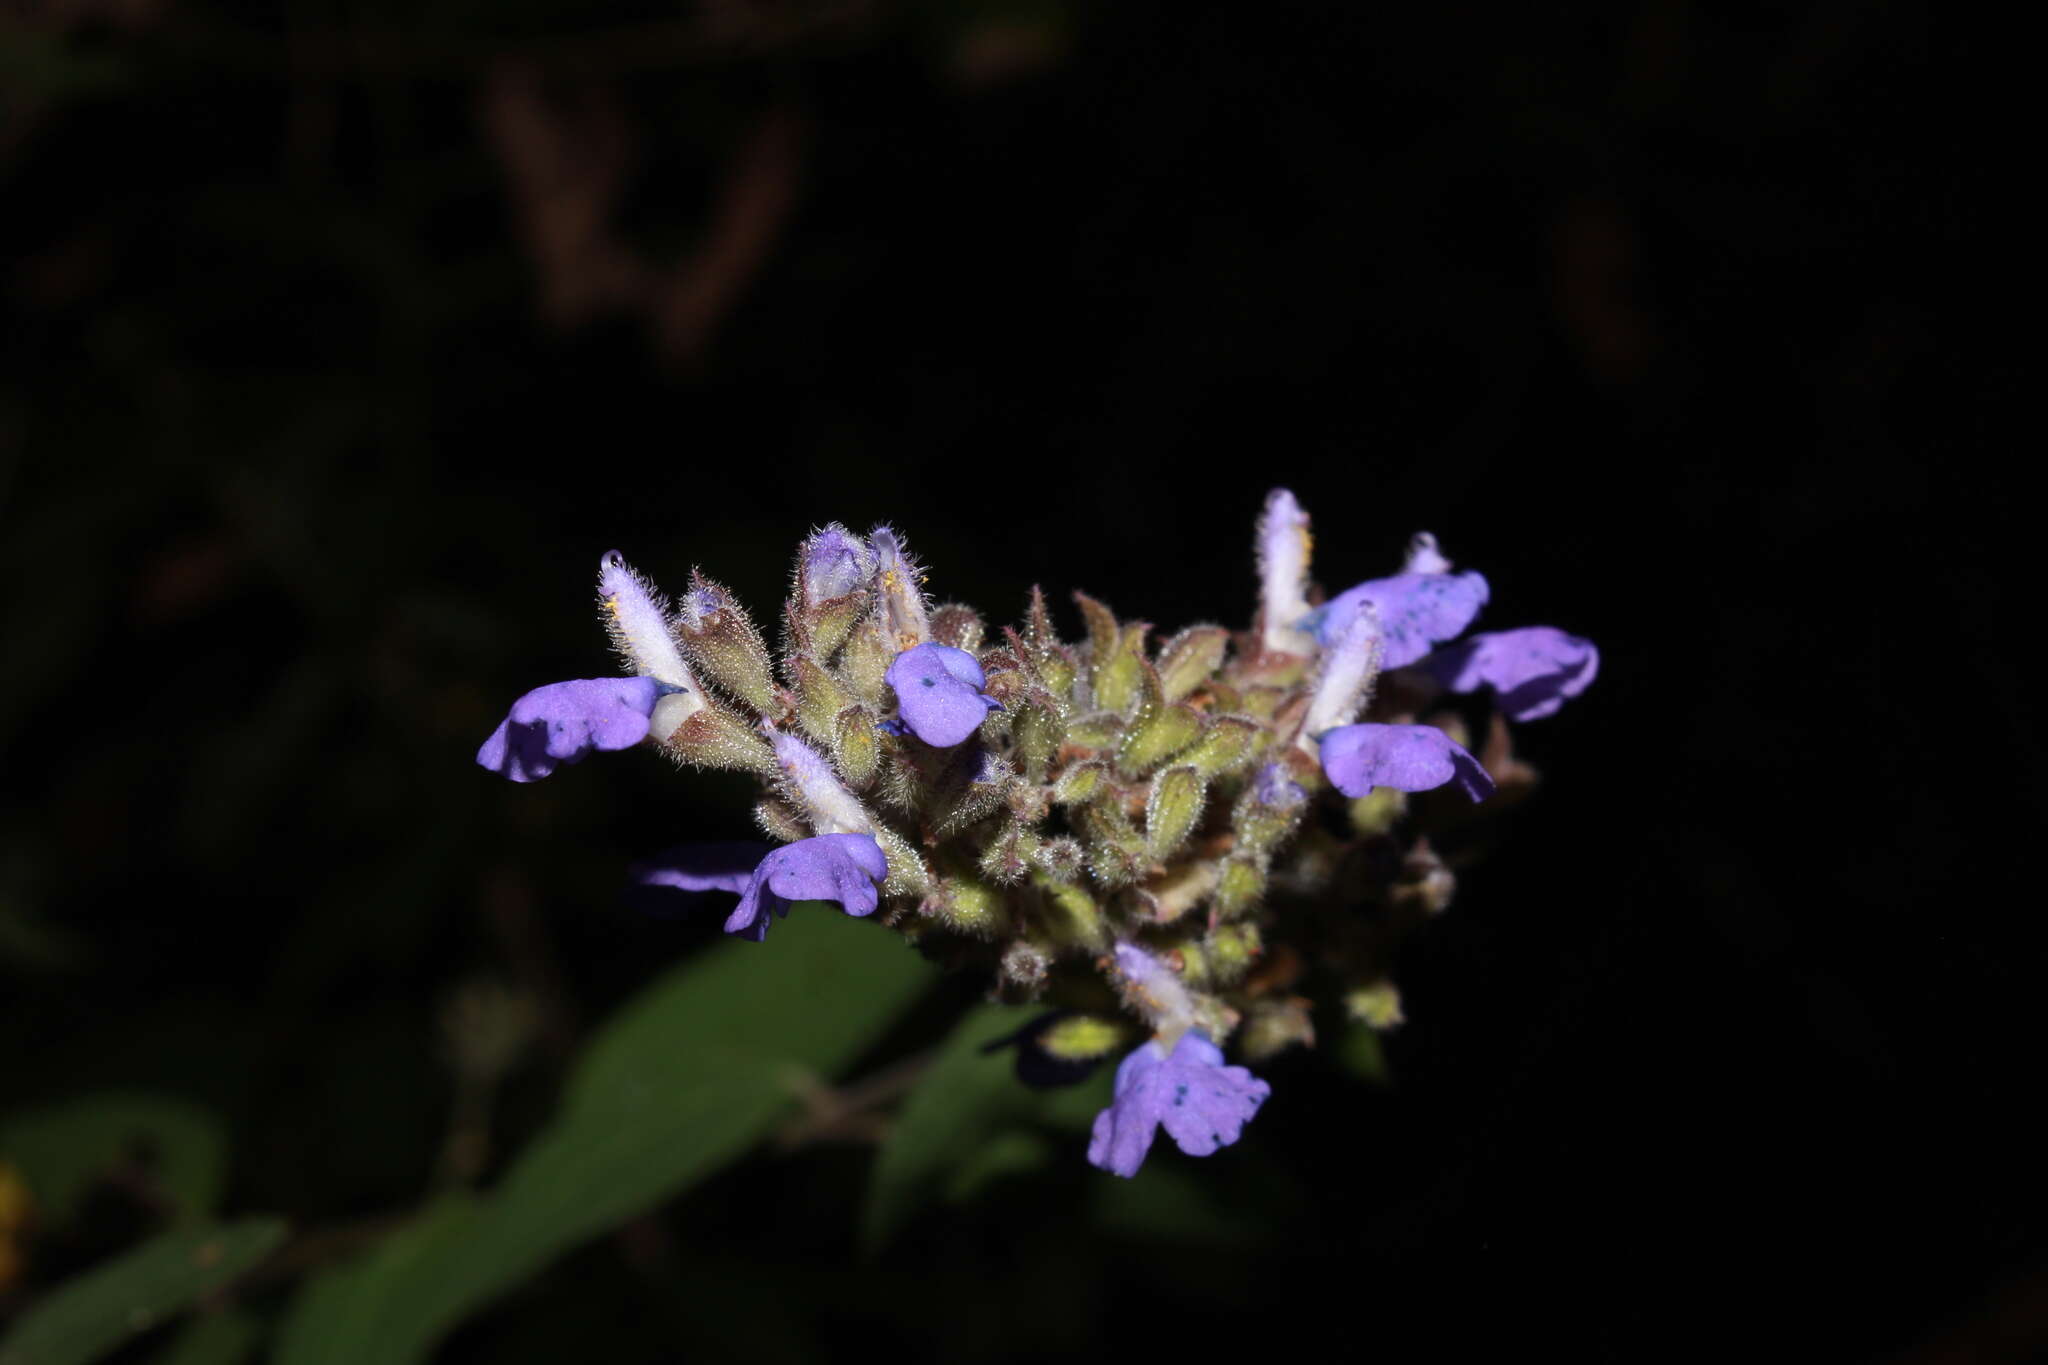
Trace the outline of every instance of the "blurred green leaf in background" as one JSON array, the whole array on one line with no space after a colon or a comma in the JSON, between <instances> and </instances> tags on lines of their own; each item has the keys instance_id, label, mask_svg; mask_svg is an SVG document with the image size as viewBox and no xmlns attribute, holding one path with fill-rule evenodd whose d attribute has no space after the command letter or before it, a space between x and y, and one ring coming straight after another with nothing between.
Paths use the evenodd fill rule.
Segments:
<instances>
[{"instance_id":1,"label":"blurred green leaf in background","mask_svg":"<svg viewBox=\"0 0 2048 1365\"><path fill-rule=\"evenodd\" d=\"M562 1109L487 1195L446 1199L368 1256L322 1275L305 1286L283 1329L278 1365L402 1364L420 1360L462 1318L532 1276L567 1249L670 1198L758 1142L803 1092L852 1062L934 980L930 968L896 936L846 918L821 905L805 904L762 945L728 941L670 973L629 1003L589 1045L569 1082Z\"/></svg>"}]
</instances>

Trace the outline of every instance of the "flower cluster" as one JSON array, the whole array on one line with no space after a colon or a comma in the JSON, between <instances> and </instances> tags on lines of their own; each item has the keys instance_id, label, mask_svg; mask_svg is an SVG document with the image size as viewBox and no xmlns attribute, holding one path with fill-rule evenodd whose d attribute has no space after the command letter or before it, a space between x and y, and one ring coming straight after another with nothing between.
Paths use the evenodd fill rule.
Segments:
<instances>
[{"instance_id":1,"label":"flower cluster","mask_svg":"<svg viewBox=\"0 0 2048 1365\"><path fill-rule=\"evenodd\" d=\"M799 900L879 919L949 966L986 973L1000 999L1042 1002L1055 1011L1018 1038L1039 1073L1070 1077L1128 1047L1087 1153L1099 1168L1135 1175L1161 1126L1184 1152L1200 1157L1236 1141L1270 1088L1221 1051L1229 1040L1252 1063L1315 1039L1309 1000L1294 988L1320 975L1364 1026L1393 1028L1401 1014L1387 966L1398 934L1448 903L1454 879L1430 841L1465 802L1507 801L1534 779L1512 754L1506 722L1545 718L1593 682L1599 658L1592 643L1547 626L1465 635L1489 597L1483 576L1454 569L1429 534L1417 535L1401 570L1320 601L1309 579L1310 520L1287 490L1273 492L1257 528L1259 604L1248 632L1196 624L1166 638L1077 592L1085 639L1062 639L1036 587L1021 623L993 635L972 607L928 601L924 576L890 527L858 536L835 523L802 542L775 656L739 602L700 572L672 605L614 551L599 566L601 613L629 676L555 682L522 696L477 753L479 763L517 782L534 781L593 752L648 744L689 765L752 771L763 784L754 819L771 841L687 845L634 870L643 885L738 896L724 929L756 941ZM1491 693L1485 740L1473 754L1465 693Z\"/></svg>"}]
</instances>

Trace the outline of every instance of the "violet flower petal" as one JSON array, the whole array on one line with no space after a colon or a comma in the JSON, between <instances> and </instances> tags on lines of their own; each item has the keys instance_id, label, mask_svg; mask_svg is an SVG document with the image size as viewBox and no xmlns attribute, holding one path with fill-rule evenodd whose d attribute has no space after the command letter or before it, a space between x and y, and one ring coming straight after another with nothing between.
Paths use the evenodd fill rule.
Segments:
<instances>
[{"instance_id":1,"label":"violet flower petal","mask_svg":"<svg viewBox=\"0 0 2048 1365\"><path fill-rule=\"evenodd\" d=\"M865 542L835 522L812 534L803 544L800 561L800 583L805 602L812 605L849 594L866 583L873 574L875 566L874 555Z\"/></svg>"},{"instance_id":2,"label":"violet flower petal","mask_svg":"<svg viewBox=\"0 0 2048 1365\"><path fill-rule=\"evenodd\" d=\"M1427 655L1435 644L1455 638L1468 627L1490 596L1485 578L1475 570L1455 573L1408 572L1358 584L1317 609L1304 622L1325 647L1339 639L1365 602L1378 611L1381 647L1378 668L1401 668Z\"/></svg>"},{"instance_id":3,"label":"violet flower petal","mask_svg":"<svg viewBox=\"0 0 2048 1365\"><path fill-rule=\"evenodd\" d=\"M537 688L521 696L476 753L477 763L519 783L548 777L559 764L579 762L591 750L619 750L640 742L649 733L650 715L663 689L654 677L634 677L563 681Z\"/></svg>"},{"instance_id":4,"label":"violet flower petal","mask_svg":"<svg viewBox=\"0 0 2048 1365\"><path fill-rule=\"evenodd\" d=\"M879 905L876 884L887 876L887 858L871 835L839 833L817 836L776 848L760 861L750 876L739 903L724 923L725 932L758 941L764 940L773 914L786 915L790 904L800 900L836 901L849 916L864 917Z\"/></svg>"},{"instance_id":5,"label":"violet flower petal","mask_svg":"<svg viewBox=\"0 0 2048 1365\"><path fill-rule=\"evenodd\" d=\"M630 885L663 888L690 893L717 891L744 894L761 859L779 846L765 841L745 840L693 843L672 848L654 858L633 864L627 872Z\"/></svg>"},{"instance_id":6,"label":"violet flower petal","mask_svg":"<svg viewBox=\"0 0 2048 1365\"><path fill-rule=\"evenodd\" d=\"M1112 1104L1096 1115L1087 1158L1093 1165L1127 1178L1136 1175L1149 1151L1157 1129L1163 1126L1183 1152L1201 1158L1237 1141L1243 1128L1270 1094L1270 1086L1240 1066L1225 1065L1220 1049L1199 1032L1185 1032L1170 1054L1155 1040L1148 1041L1126 1057L1116 1072Z\"/></svg>"},{"instance_id":7,"label":"violet flower petal","mask_svg":"<svg viewBox=\"0 0 2048 1365\"><path fill-rule=\"evenodd\" d=\"M921 741L939 748L956 746L974 733L989 712L1000 705L980 691L985 676L978 662L966 651L929 642L903 651L892 663L884 677L897 696L901 718Z\"/></svg>"},{"instance_id":8,"label":"violet flower petal","mask_svg":"<svg viewBox=\"0 0 2048 1365\"><path fill-rule=\"evenodd\" d=\"M1387 787L1408 792L1426 791L1454 782L1476 803L1492 795L1495 783L1476 759L1434 726L1366 723L1334 729L1321 737L1320 750L1325 773L1338 790L1351 797L1365 796L1373 787Z\"/></svg>"},{"instance_id":9,"label":"violet flower petal","mask_svg":"<svg viewBox=\"0 0 2048 1365\"><path fill-rule=\"evenodd\" d=\"M1498 708L1508 718L1521 723L1557 713L1565 701L1583 692L1597 676L1600 655L1592 642L1551 627L1536 626L1476 635L1429 657L1425 666L1446 688L1464 693L1488 686L1496 690Z\"/></svg>"}]
</instances>

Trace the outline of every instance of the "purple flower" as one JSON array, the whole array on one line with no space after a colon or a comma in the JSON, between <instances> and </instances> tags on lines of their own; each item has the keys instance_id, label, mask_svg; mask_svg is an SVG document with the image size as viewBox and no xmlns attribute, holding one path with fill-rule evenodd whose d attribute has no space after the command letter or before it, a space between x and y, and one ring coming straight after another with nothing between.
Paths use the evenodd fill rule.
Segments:
<instances>
[{"instance_id":1,"label":"purple flower","mask_svg":"<svg viewBox=\"0 0 2048 1365\"><path fill-rule=\"evenodd\" d=\"M658 888L685 893L720 891L739 895L746 891L756 868L778 846L758 839L690 844L670 850L653 859L634 864L628 871L629 882L638 887Z\"/></svg>"},{"instance_id":2,"label":"purple flower","mask_svg":"<svg viewBox=\"0 0 2048 1365\"><path fill-rule=\"evenodd\" d=\"M1154 1038L1127 1055L1116 1073L1112 1103L1096 1116L1087 1157L1091 1164L1127 1178L1136 1174L1149 1151L1157 1128L1162 1125L1185 1154L1201 1157L1233 1143L1270 1093L1270 1087L1241 1066L1225 1065L1220 1048L1192 1029L1183 1035L1170 1054Z\"/></svg>"},{"instance_id":3,"label":"purple flower","mask_svg":"<svg viewBox=\"0 0 2048 1365\"><path fill-rule=\"evenodd\" d=\"M1309 799L1306 790L1291 780L1285 764L1269 763L1260 768L1253 779L1252 788L1255 799L1262 805L1290 811Z\"/></svg>"},{"instance_id":4,"label":"purple flower","mask_svg":"<svg viewBox=\"0 0 2048 1365\"><path fill-rule=\"evenodd\" d=\"M872 913L878 904L877 883L887 876L887 860L876 840L868 834L826 834L778 847L762 859L747 878L739 903L725 921L725 932L758 941L764 941L772 914L786 915L790 904L802 900L829 900L838 903L849 916L862 917Z\"/></svg>"},{"instance_id":5,"label":"purple flower","mask_svg":"<svg viewBox=\"0 0 2048 1365\"><path fill-rule=\"evenodd\" d=\"M1474 757L1434 726L1366 723L1334 729L1320 738L1323 769L1338 790L1351 797L1365 796L1373 787L1387 787L1408 792L1420 792L1456 782L1473 802L1482 801L1494 793L1494 782Z\"/></svg>"},{"instance_id":6,"label":"purple flower","mask_svg":"<svg viewBox=\"0 0 2048 1365\"><path fill-rule=\"evenodd\" d=\"M800 585L806 604L811 605L846 595L864 585L874 572L875 558L865 541L855 537L838 523L833 523L815 532L804 542L799 563Z\"/></svg>"},{"instance_id":7,"label":"purple flower","mask_svg":"<svg viewBox=\"0 0 2048 1365\"><path fill-rule=\"evenodd\" d=\"M1584 691L1597 676L1599 653L1593 642L1550 627L1537 626L1474 636L1429 657L1426 667L1444 686L1462 693L1489 686L1497 691L1499 710L1513 721L1526 721L1553 715L1566 700Z\"/></svg>"},{"instance_id":8,"label":"purple flower","mask_svg":"<svg viewBox=\"0 0 2048 1365\"><path fill-rule=\"evenodd\" d=\"M990 710L1000 709L999 704L981 692L985 674L971 653L954 647L927 643L902 651L891 664L884 677L897 696L901 719L920 740L939 748L956 746L974 733Z\"/></svg>"},{"instance_id":9,"label":"purple flower","mask_svg":"<svg viewBox=\"0 0 2048 1365\"><path fill-rule=\"evenodd\" d=\"M1258 565L1261 583L1261 643L1265 651L1306 655L1312 651L1313 642L1301 624L1309 609L1305 593L1312 540L1309 530L1309 518L1288 489L1274 489L1268 496L1257 532Z\"/></svg>"},{"instance_id":10,"label":"purple flower","mask_svg":"<svg viewBox=\"0 0 2048 1365\"><path fill-rule=\"evenodd\" d=\"M590 750L619 750L641 742L649 732L651 712L664 689L653 677L639 677L562 681L532 690L514 702L507 716L480 747L476 762L519 783L547 777L559 764L579 762Z\"/></svg>"},{"instance_id":11,"label":"purple flower","mask_svg":"<svg viewBox=\"0 0 2048 1365\"><path fill-rule=\"evenodd\" d=\"M1366 603L1377 610L1381 645L1377 668L1400 668L1424 657L1435 644L1455 638L1468 627L1490 595L1485 578L1474 570L1456 573L1408 572L1362 583L1337 596L1309 616L1305 624L1325 647L1340 639Z\"/></svg>"}]
</instances>

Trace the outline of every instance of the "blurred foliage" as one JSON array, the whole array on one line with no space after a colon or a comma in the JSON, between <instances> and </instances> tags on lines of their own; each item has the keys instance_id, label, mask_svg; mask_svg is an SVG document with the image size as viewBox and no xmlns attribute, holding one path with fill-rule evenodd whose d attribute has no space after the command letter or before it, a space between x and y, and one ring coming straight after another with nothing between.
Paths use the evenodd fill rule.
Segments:
<instances>
[{"instance_id":1,"label":"blurred foliage","mask_svg":"<svg viewBox=\"0 0 2048 1365\"><path fill-rule=\"evenodd\" d=\"M0 1341L0 1365L84 1365L101 1358L124 1339L150 1327L242 1274L273 1251L286 1238L285 1224L276 1219L255 1219L165 1232L129 1252L66 1284L26 1311Z\"/></svg>"},{"instance_id":2,"label":"blurred foliage","mask_svg":"<svg viewBox=\"0 0 2048 1365\"><path fill-rule=\"evenodd\" d=\"M34 1111L13 1114L0 1121L0 1157L21 1173L44 1215L62 1220L73 1216L95 1183L115 1172L145 1184L167 1216L179 1220L217 1213L226 1174L227 1156L221 1125L211 1114L181 1101L143 1095L101 1093Z\"/></svg>"},{"instance_id":3,"label":"blurred foliage","mask_svg":"<svg viewBox=\"0 0 2048 1365\"><path fill-rule=\"evenodd\" d=\"M1549 1322L1590 1354L1660 1358L1659 1320L1751 1350L1761 1322L1807 1314L1851 1357L1925 1326L2048 1227L1995 1173L2031 1125L1946 1121L1982 1096L2021 1092L1964 1039L1993 1034L1973 972L2017 977L2027 959L1927 927L1925 903L2028 904L2026 890L1957 898L1951 868L2031 838L2038 791L1948 820L1920 692L1930 621L1995 735L2027 737L2033 712L1986 547L2022 500L1945 474L1982 438L1978 377L2002 373L1957 310L1997 291L1966 278L1985 111L1966 30L1929 5L1589 3L1502 16L1465 7L850 0L244 6L213 0L39 0L0 10L0 1132L22 1143L19 1214L0 1227L0 1314L137 1361L225 1362L332 1331L446 1361L815 1360L849 1353L992 1360L1139 1353L1277 1303L1312 1319L1314 1278L1338 1274L1346 1330L1379 1351ZM1489 573L1503 621L1546 609L1608 650L1598 703L1529 737L1547 786L1400 970L1407 1025L1276 1059L1254 1143L1112 1182L1082 1164L1084 1098L1013 1091L973 983L951 983L892 1023L916 963L872 926L780 924L764 949L715 947L717 915L655 919L617 901L625 863L682 839L745 834L740 785L619 755L515 792L468 762L510 697L609 667L589 598L593 563L615 544L671 585L698 562L757 607L773 601L807 525L897 519L948 596L1007 617L1034 579L1167 625L1234 616L1250 602L1249 516L1276 481L1309 503L1326 580L1381 571L1420 526ZM190 1268L188 1214L285 1216L295 1234L261 1266ZM791 1121L713 1001L822 1086ZM475 981L501 982L520 1046L457 1037ZM964 1015L916 1087L833 1123L822 1100L902 1077ZM1898 1093L1916 1078L1968 1154L1906 1136ZM1796 831L1807 856L1789 873L1749 850L1753 830ZM641 1134L603 1131L626 1084L656 1085ZM1881 770L1815 804L1815 778L1874 748ZM1977 534L1949 536L1927 509L1967 498ZM857 984L811 974L838 929ZM1782 724L1784 680L1827 704ZM1871 943L1915 946L1903 980ZM184 1327L143 1326L205 1298Z\"/></svg>"},{"instance_id":4,"label":"blurred foliage","mask_svg":"<svg viewBox=\"0 0 2048 1365\"><path fill-rule=\"evenodd\" d=\"M848 1063L932 980L930 970L895 937L846 919L823 905L807 905L774 934L773 954L751 943L727 943L660 980L619 1011L584 1050L566 1086L563 1111L534 1137L487 1198L445 1200L357 1264L343 1266L309 1282L281 1332L279 1365L340 1365L369 1359L399 1365L420 1360L460 1318L524 1280L569 1247L657 1205L758 1141L796 1097Z\"/></svg>"}]
</instances>

